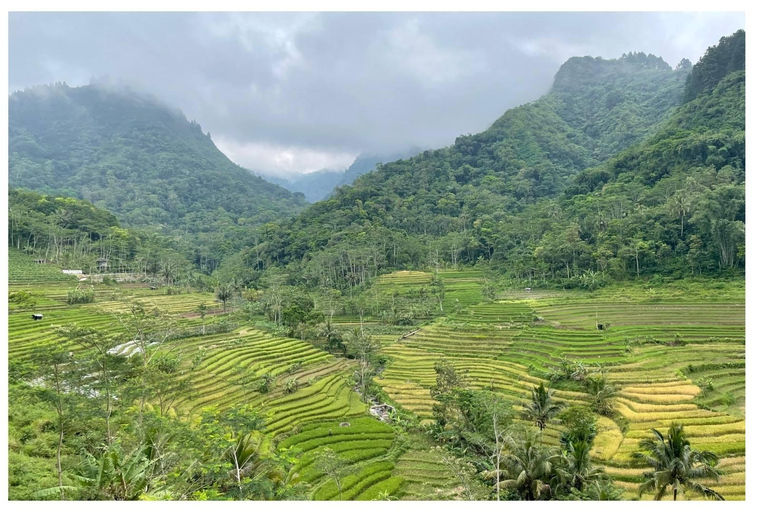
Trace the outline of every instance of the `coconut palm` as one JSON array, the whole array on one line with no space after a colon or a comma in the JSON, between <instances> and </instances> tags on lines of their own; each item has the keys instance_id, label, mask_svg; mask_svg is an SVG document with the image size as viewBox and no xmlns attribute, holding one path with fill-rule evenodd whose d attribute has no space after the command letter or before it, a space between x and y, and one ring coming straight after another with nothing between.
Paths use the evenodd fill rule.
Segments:
<instances>
[{"instance_id":1,"label":"coconut palm","mask_svg":"<svg viewBox=\"0 0 768 512\"><path fill-rule=\"evenodd\" d=\"M226 311L226 305L228 301L232 298L235 292L234 286L230 283L226 284L221 284L216 287L215 292L215 298L222 302L224 311Z\"/></svg>"},{"instance_id":2,"label":"coconut palm","mask_svg":"<svg viewBox=\"0 0 768 512\"><path fill-rule=\"evenodd\" d=\"M529 419L533 420L542 434L545 428L547 423L563 409L563 405L552 400L552 389L546 390L542 382L540 385L532 390L531 402L525 405L525 412Z\"/></svg>"},{"instance_id":3,"label":"coconut palm","mask_svg":"<svg viewBox=\"0 0 768 512\"><path fill-rule=\"evenodd\" d=\"M567 488L574 488L580 491L585 490L591 483L596 482L604 478L605 474L603 468L594 465L589 454L591 446L590 443L584 440L578 440L573 442L568 442L565 448L564 459L564 465L560 475L563 486Z\"/></svg>"},{"instance_id":4,"label":"coconut palm","mask_svg":"<svg viewBox=\"0 0 768 512\"><path fill-rule=\"evenodd\" d=\"M330 352L332 351L334 347L339 348L346 354L347 346L342 342L340 333L332 323L330 319L326 319L325 323L321 326L318 335L325 340L326 344L324 348Z\"/></svg>"},{"instance_id":5,"label":"coconut palm","mask_svg":"<svg viewBox=\"0 0 768 512\"><path fill-rule=\"evenodd\" d=\"M648 491L655 491L654 500L660 500L665 496L669 487L673 489L673 499L676 500L679 490L691 491L707 498L718 500L724 500L723 496L710 488L694 481L699 478L718 478L719 472L715 467L718 462L717 456L710 451L701 451L691 448L690 443L684 436L682 425L672 423L665 438L658 430L652 429L653 437L642 440L639 446L645 452L637 452L632 455L634 459L640 461L654 469L644 474L646 480L640 487L640 495Z\"/></svg>"},{"instance_id":6,"label":"coconut palm","mask_svg":"<svg viewBox=\"0 0 768 512\"><path fill-rule=\"evenodd\" d=\"M524 500L532 501L533 500L548 499L552 497L552 486L556 481L559 467L563 464L563 457L556 449L538 444L535 435L530 434L521 440L509 440L509 454L501 460L499 476L502 480L497 484L501 488L511 488L516 490ZM495 470L492 475L495 477Z\"/></svg>"},{"instance_id":7,"label":"coconut palm","mask_svg":"<svg viewBox=\"0 0 768 512\"><path fill-rule=\"evenodd\" d=\"M225 451L224 458L232 465L231 476L235 481L238 488L238 496L240 500L245 497L244 488L246 482L257 485L262 482L279 478L278 466L271 459L262 457L259 451L259 442L253 438L252 433L239 435L235 441Z\"/></svg>"},{"instance_id":8,"label":"coconut palm","mask_svg":"<svg viewBox=\"0 0 768 512\"><path fill-rule=\"evenodd\" d=\"M592 397L592 406L595 412L604 415L609 415L613 409L613 399L616 395L616 389L611 385L607 381L603 374L599 374L586 379L586 390Z\"/></svg>"}]
</instances>

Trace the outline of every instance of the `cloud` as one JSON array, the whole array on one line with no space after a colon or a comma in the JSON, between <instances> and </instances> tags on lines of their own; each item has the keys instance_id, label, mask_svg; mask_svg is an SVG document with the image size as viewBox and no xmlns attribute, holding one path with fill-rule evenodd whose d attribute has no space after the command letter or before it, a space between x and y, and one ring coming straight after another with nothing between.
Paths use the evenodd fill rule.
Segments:
<instances>
[{"instance_id":1,"label":"cloud","mask_svg":"<svg viewBox=\"0 0 768 512\"><path fill-rule=\"evenodd\" d=\"M482 131L509 108L533 100L547 92L560 65L571 56L587 54L611 59L633 50L660 55L673 66L684 56L695 62L718 38L744 26L744 13L366 13L27 13L9 12L9 83L11 90L62 80L73 86L89 83L91 77L106 75L152 93L197 121L235 162L261 172L288 175L340 164L359 152L382 154L410 147L433 148L451 144L457 135Z\"/></svg>"},{"instance_id":2,"label":"cloud","mask_svg":"<svg viewBox=\"0 0 768 512\"><path fill-rule=\"evenodd\" d=\"M430 88L439 87L456 81L461 78L473 75L481 71L484 65L482 54L476 55L468 51L446 47L441 47L435 39L424 33L419 18L410 18L394 26L386 32L384 37L387 47L384 51L387 59L388 69L398 68L406 74L412 76L425 87Z\"/></svg>"},{"instance_id":3,"label":"cloud","mask_svg":"<svg viewBox=\"0 0 768 512\"><path fill-rule=\"evenodd\" d=\"M234 161L247 168L263 170L263 174L282 176L293 174L304 174L322 169L342 171L349 167L358 154L340 151L326 151L303 147L289 146L258 142L248 143L239 143L235 141L220 138L213 140L218 148Z\"/></svg>"}]
</instances>

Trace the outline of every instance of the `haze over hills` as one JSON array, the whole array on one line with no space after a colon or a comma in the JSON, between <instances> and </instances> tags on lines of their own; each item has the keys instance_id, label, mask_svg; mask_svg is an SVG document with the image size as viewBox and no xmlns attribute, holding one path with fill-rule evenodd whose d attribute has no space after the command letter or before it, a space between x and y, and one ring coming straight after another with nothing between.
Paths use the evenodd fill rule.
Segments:
<instances>
[{"instance_id":1,"label":"haze over hills","mask_svg":"<svg viewBox=\"0 0 768 512\"><path fill-rule=\"evenodd\" d=\"M230 161L194 121L188 121L180 110L175 111L150 97L127 89L92 85L72 88L63 83L32 88L12 94L9 99L9 182L11 186L83 198L116 214L124 225L157 230L166 234L209 234L195 244L220 252L216 245L233 243L225 241L227 232L278 219L297 212L307 204L303 198L265 180Z\"/></svg>"},{"instance_id":2,"label":"haze over hills","mask_svg":"<svg viewBox=\"0 0 768 512\"><path fill-rule=\"evenodd\" d=\"M384 154L360 154L347 170L342 171L322 170L297 176L289 179L273 176L263 175L264 179L291 191L303 193L308 202L313 203L323 199L327 199L336 187L350 184L359 176L375 170L377 163L387 163L409 157L419 152L415 147L409 150Z\"/></svg>"}]
</instances>

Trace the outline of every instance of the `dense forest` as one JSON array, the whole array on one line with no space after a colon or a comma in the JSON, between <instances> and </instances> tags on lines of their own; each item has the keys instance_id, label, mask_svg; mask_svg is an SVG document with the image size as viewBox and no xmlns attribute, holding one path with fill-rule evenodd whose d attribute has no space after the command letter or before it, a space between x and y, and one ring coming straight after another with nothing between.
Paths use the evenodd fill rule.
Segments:
<instances>
[{"instance_id":1,"label":"dense forest","mask_svg":"<svg viewBox=\"0 0 768 512\"><path fill-rule=\"evenodd\" d=\"M591 287L608 280L661 274L671 276L740 272L744 264L744 34L741 30L712 47L694 67L684 60L674 70L658 57L637 52L612 61L589 57L569 59L558 72L551 92L539 100L508 111L484 133L458 137L453 146L385 165L289 220L266 224L260 229L262 242L242 255L244 264L254 268L300 264L312 282L342 288L363 283L382 269L456 266L484 262L513 278L542 283L553 281Z\"/></svg>"},{"instance_id":2,"label":"dense forest","mask_svg":"<svg viewBox=\"0 0 768 512\"><path fill-rule=\"evenodd\" d=\"M61 84L35 87L11 94L9 101L9 181L11 186L84 199L115 214L125 226L145 228L166 235L174 235L185 242L191 257L200 269L210 271L216 268L223 256L243 247L252 238L250 234L258 224L298 212L306 203L302 197L265 181L233 163L220 152L196 122L187 120L180 111L173 111L152 98L132 91L98 84L74 88Z\"/></svg>"}]
</instances>

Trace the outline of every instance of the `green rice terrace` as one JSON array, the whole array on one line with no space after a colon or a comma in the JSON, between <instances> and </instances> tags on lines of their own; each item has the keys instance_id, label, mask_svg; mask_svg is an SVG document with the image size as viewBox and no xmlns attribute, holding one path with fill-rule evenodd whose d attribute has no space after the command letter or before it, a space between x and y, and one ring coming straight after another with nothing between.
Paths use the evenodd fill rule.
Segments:
<instances>
[{"instance_id":1,"label":"green rice terrace","mask_svg":"<svg viewBox=\"0 0 768 512\"><path fill-rule=\"evenodd\" d=\"M193 421L207 410L252 404L266 415L258 443L260 453L289 451L297 456L287 478L308 488L308 497L315 500L428 499L459 499L466 490L446 458L422 432L434 422L432 388L436 383L435 363L446 360L465 375L470 388L493 391L511 402L514 415L521 419L532 389L542 383L554 389L554 398L568 405L588 405L591 397L573 381L551 378L565 360L581 366L585 372L601 370L617 391L612 414L600 415L591 455L620 488L624 499L637 499L644 469L633 462L632 455L652 428L665 429L675 421L683 424L689 440L698 449L711 451L720 458L720 480L701 480L729 500L745 499L745 321L743 286L701 285L698 293L681 294L674 285L650 293L638 284L621 293L609 288L592 293L557 290L508 291L492 302L482 298L483 274L475 271L441 271L445 289L442 307L415 317L411 326L386 327L381 319L369 315L362 319L363 327L375 332L387 364L374 379L387 403L412 420L410 428L371 416L352 377L357 363L317 344L276 332L238 316L236 305L226 312L213 293L194 292L167 294L143 284L84 284L51 265L39 265L12 250L9 276L10 292L27 291L36 298L34 305L11 306L9 317L9 357L12 365L24 361L40 348L63 346L75 352L83 348L58 334L52 326L74 324L110 335L121 332L119 318L131 300L167 313L179 330L194 330L196 334L169 338L158 351L179 358L184 368L194 368L181 389L175 389L171 415ZM404 271L380 276L367 295L382 301L416 301L431 281L431 273ZM555 417L541 432L543 443L556 447L565 428ZM68 304L68 291L78 286L94 286L92 303ZM345 463L346 470L336 476L318 467L319 460L330 452ZM135 349L128 343L116 347L115 354L130 355ZM354 327L354 315L340 316L338 325ZM201 319L200 304L211 313ZM31 314L43 314L41 321L31 320Z\"/></svg>"}]
</instances>

